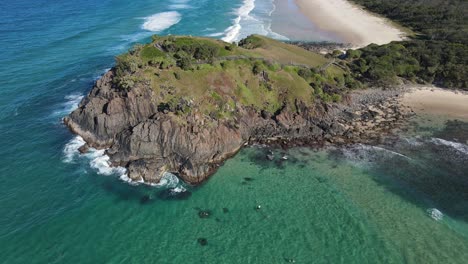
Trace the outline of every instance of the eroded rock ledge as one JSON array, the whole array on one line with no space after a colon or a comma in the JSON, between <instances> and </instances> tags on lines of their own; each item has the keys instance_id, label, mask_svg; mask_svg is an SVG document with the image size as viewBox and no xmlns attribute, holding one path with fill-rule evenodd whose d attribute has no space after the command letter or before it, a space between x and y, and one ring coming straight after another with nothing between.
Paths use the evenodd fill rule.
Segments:
<instances>
[{"instance_id":1,"label":"eroded rock ledge","mask_svg":"<svg viewBox=\"0 0 468 264\"><path fill-rule=\"evenodd\" d=\"M192 184L199 184L211 175L222 162L233 155L245 145L253 143L280 143L284 145L314 145L326 142L341 144L377 140L382 136L394 131L409 112L397 102L399 91L366 90L352 93L344 97L343 103L329 104L318 102L312 107L307 107L299 101L296 102L296 111L291 111L287 106L277 113L257 112L248 108L237 107L238 117L234 121L226 122L195 113L189 114L182 123L180 118L172 113L158 110L158 102L154 98L152 89L139 86L128 90L114 89L112 79L115 72L109 71L98 81L86 98L82 101L77 109L64 119L65 124L75 133L83 137L89 147L106 150L114 166L125 166L128 170L128 175L132 180L156 183L160 180L162 173L166 171L178 174L185 181Z\"/></svg>"}]
</instances>

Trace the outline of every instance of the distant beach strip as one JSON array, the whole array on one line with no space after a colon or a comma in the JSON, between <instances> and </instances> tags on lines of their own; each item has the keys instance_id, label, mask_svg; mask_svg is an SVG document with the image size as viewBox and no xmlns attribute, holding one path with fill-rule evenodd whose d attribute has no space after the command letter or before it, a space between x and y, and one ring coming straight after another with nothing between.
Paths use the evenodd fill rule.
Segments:
<instances>
[{"instance_id":1,"label":"distant beach strip","mask_svg":"<svg viewBox=\"0 0 468 264\"><path fill-rule=\"evenodd\" d=\"M219 38L227 42L236 42L252 34L258 34L281 40L345 43L355 47L362 47L372 43L383 44L404 39L405 33L388 20L368 12L346 0L242 0L236 7L226 14L227 18L231 19L231 25L226 28L211 28L204 36ZM183 17L182 12L192 8L189 0L172 0L167 11L158 13L144 18L142 29L157 33L161 33L179 23Z\"/></svg>"},{"instance_id":2,"label":"distant beach strip","mask_svg":"<svg viewBox=\"0 0 468 264\"><path fill-rule=\"evenodd\" d=\"M340 38L341 42L350 43L357 47L361 47L373 43L381 45L394 41L404 40L406 34L394 25L391 21L366 11L362 8L346 0L295 0L301 11L321 30L326 31Z\"/></svg>"},{"instance_id":3,"label":"distant beach strip","mask_svg":"<svg viewBox=\"0 0 468 264\"><path fill-rule=\"evenodd\" d=\"M227 42L234 42L246 37L251 34L258 34L281 40L309 41L318 42L333 42L350 44L354 47L362 47L372 43L384 44L405 39L405 33L400 29L394 26L392 22L364 10L360 7L346 0L244 0L240 6L234 12L236 16L232 25L223 32L212 33L206 36L218 37Z\"/></svg>"}]
</instances>

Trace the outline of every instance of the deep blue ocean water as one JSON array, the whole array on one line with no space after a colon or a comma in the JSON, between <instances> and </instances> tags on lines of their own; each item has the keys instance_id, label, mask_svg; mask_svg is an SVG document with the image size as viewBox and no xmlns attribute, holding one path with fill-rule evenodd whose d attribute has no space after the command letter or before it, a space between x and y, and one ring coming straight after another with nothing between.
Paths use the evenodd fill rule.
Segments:
<instances>
[{"instance_id":1,"label":"deep blue ocean water","mask_svg":"<svg viewBox=\"0 0 468 264\"><path fill-rule=\"evenodd\" d=\"M19 0L0 1L0 263L286 263L293 259L298 263L464 263L468 257L468 194L467 183L468 165L467 126L462 123L437 126L419 125L415 134L407 135L397 144L390 146L356 146L345 149L329 149L323 150L295 149L282 153L278 150L277 157L288 156L288 160L266 161L263 148L248 148L227 163L203 186L196 188L189 187L183 200L168 200L164 187L132 186L118 179L118 171L105 167L105 157L96 152L81 158L76 151L76 138L61 124L61 119L74 108L100 75L113 66L115 56L125 51L135 43L148 41L151 34L178 34L210 36L232 41L252 33L260 33L279 38L287 38L287 32L279 34L271 31L271 13L274 9L271 1L185 0L90 1ZM211 212L208 219L198 218L201 209ZM202 246L198 241L204 237L209 244ZM173 186L184 186L171 178Z\"/></svg>"}]
</instances>

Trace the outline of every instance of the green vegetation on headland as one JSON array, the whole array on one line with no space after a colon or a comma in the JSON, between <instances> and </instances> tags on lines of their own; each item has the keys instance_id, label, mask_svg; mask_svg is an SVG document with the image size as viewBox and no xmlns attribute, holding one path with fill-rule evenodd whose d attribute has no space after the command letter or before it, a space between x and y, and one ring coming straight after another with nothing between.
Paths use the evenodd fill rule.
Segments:
<instances>
[{"instance_id":1,"label":"green vegetation on headland","mask_svg":"<svg viewBox=\"0 0 468 264\"><path fill-rule=\"evenodd\" d=\"M360 83L356 81L346 67L333 64L334 60L298 47L253 34L236 45L213 39L196 37L177 36L153 37L151 43L134 47L127 53L117 57L114 81L119 88L128 89L140 85L152 88L155 101L159 101L159 110L184 116L194 110L201 114L208 115L215 119L232 119L238 112L239 107L251 107L258 111L272 114L287 106L294 108L299 101L306 105L312 105L317 99L329 102L341 100L341 94L348 89L360 87Z\"/></svg>"},{"instance_id":2,"label":"green vegetation on headland","mask_svg":"<svg viewBox=\"0 0 468 264\"><path fill-rule=\"evenodd\" d=\"M353 76L361 81L376 85L394 85L400 78L419 83L429 83L448 88L468 89L468 17L466 13L468 9L468 2L464 0L416 0L412 1L402 0L352 0L373 12L381 14L409 28L417 33L411 40L400 42L394 42L383 46L371 45L356 51L348 51L346 58L353 72Z\"/></svg>"},{"instance_id":3,"label":"green vegetation on headland","mask_svg":"<svg viewBox=\"0 0 468 264\"><path fill-rule=\"evenodd\" d=\"M153 37L151 43L136 46L127 53L117 57L114 82L120 89L129 89L138 85L150 87L161 111L174 113L179 116L184 116L192 111L218 119L232 120L238 113L238 109L249 107L272 115L285 107L297 108L298 103L312 105L318 100L327 102L340 101L343 94L352 89L363 87L384 87L399 84L402 80L423 84L428 83L449 88L468 89L468 20L465 12L468 2L459 0L441 1L442 0L415 1L391 0L387 1L373 0L353 0L370 10L383 15L409 28L416 33L411 39L379 46L372 45L356 50L348 50L345 55L337 51L327 57L298 47L253 34L235 45L218 40L207 38L180 36Z\"/></svg>"}]
</instances>

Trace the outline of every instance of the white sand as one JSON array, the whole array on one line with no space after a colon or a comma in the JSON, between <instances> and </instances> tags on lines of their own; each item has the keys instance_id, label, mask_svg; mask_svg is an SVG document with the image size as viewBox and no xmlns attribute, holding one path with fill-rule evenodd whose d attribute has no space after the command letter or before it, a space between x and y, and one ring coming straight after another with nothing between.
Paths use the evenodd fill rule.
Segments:
<instances>
[{"instance_id":1,"label":"white sand","mask_svg":"<svg viewBox=\"0 0 468 264\"><path fill-rule=\"evenodd\" d=\"M444 116L456 119L464 120L468 120L468 92L454 91L431 87L415 88L413 91L405 94L401 102L405 105L411 107L416 114L425 115L427 114L432 115Z\"/></svg>"},{"instance_id":2,"label":"white sand","mask_svg":"<svg viewBox=\"0 0 468 264\"><path fill-rule=\"evenodd\" d=\"M365 46L372 43L379 44L385 44L394 41L398 41L404 39L405 33L393 26L390 21L364 10L360 7L345 0L295 0L302 13L306 15L319 29L329 32L343 39L344 42L350 43L358 47Z\"/></svg>"}]
</instances>

